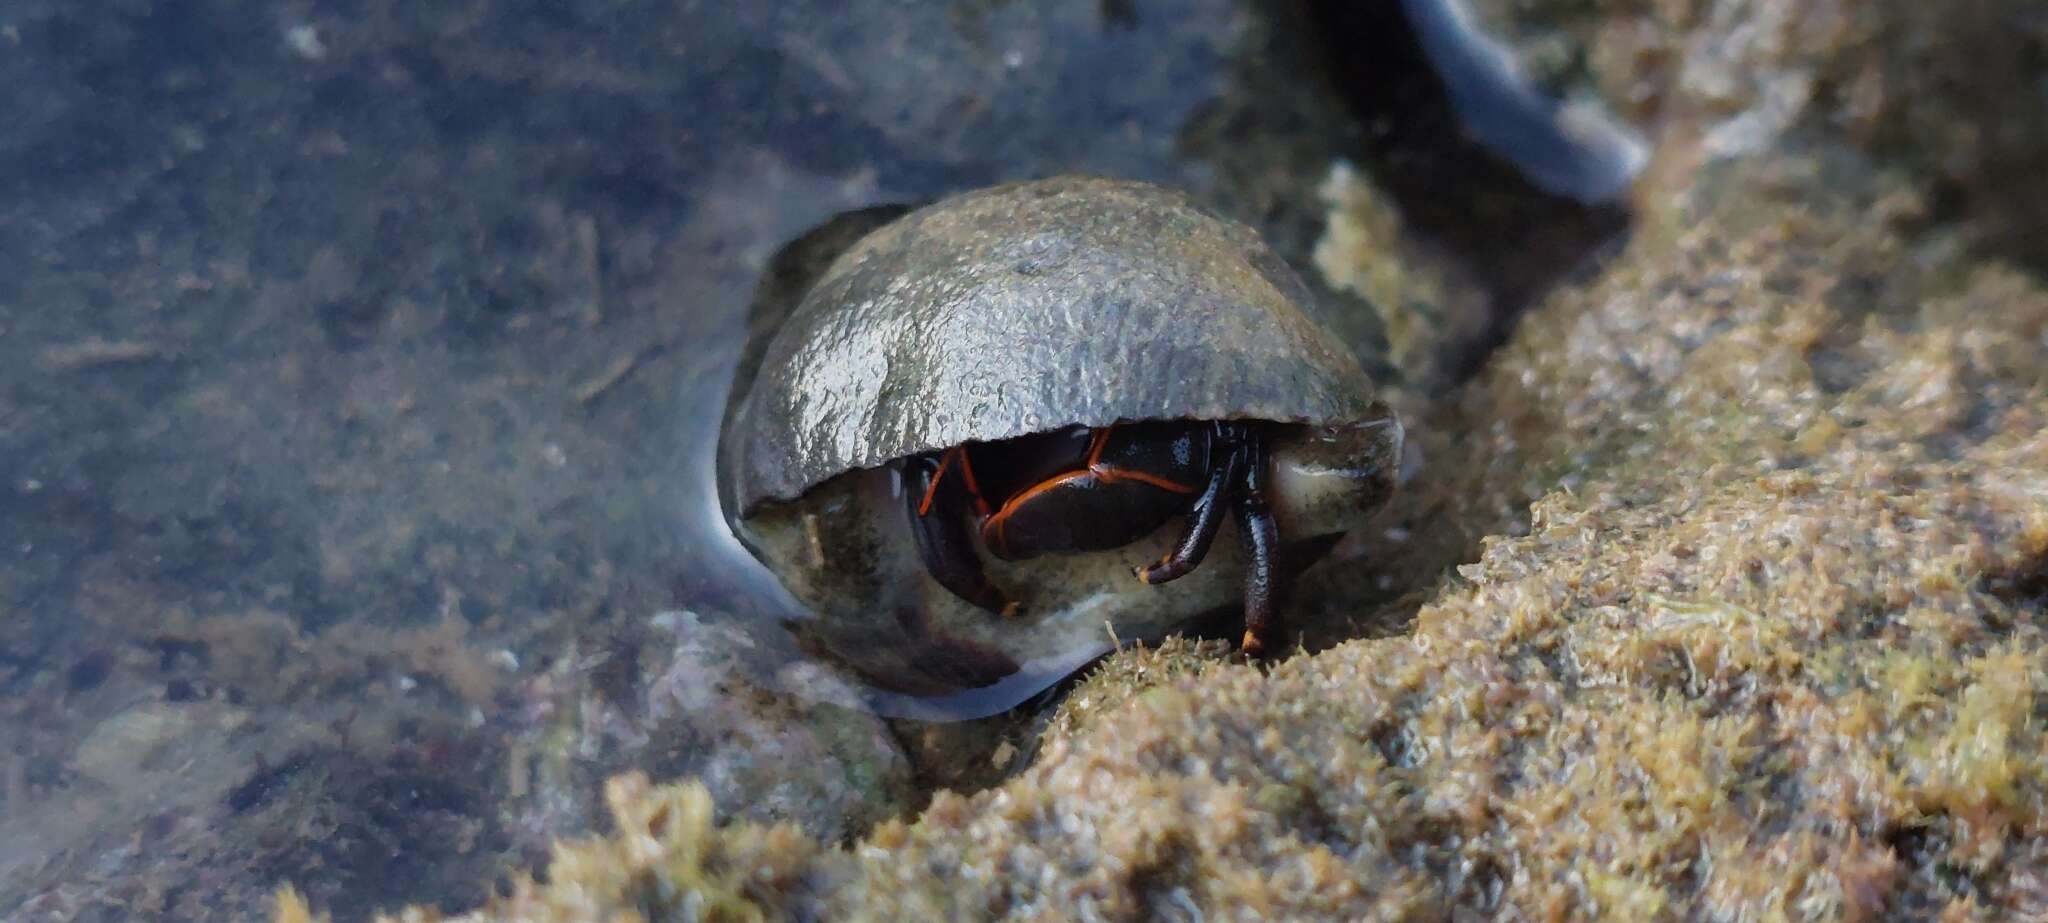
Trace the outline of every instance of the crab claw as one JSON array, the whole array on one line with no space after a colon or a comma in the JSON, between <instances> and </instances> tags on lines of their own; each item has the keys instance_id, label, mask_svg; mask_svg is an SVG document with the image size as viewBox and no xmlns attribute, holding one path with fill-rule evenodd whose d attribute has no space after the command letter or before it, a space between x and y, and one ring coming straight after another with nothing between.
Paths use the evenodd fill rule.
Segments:
<instances>
[{"instance_id":1,"label":"crab claw","mask_svg":"<svg viewBox=\"0 0 2048 923\"><path fill-rule=\"evenodd\" d=\"M1395 488L1403 444L1403 425L1390 413L1382 418L1341 426L1303 427L1298 433L1276 439L1272 447L1272 501L1282 534L1294 539L1341 534L1363 526L1383 506Z\"/></svg>"}]
</instances>

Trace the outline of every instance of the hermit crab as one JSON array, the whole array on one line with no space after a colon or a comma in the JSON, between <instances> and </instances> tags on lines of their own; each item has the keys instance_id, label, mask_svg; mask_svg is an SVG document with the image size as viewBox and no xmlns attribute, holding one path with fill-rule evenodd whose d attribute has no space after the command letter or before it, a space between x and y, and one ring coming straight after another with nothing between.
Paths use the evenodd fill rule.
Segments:
<instances>
[{"instance_id":1,"label":"hermit crab","mask_svg":"<svg viewBox=\"0 0 2048 923\"><path fill-rule=\"evenodd\" d=\"M1141 182L1069 176L975 190L913 210L866 232L821 268L762 339L736 387L718 450L723 497L733 529L815 615L806 629L815 644L901 690L982 686L1032 665L1068 664L1112 636L1144 638L1216 610L1242 610L1244 648L1270 651L1278 637L1278 603L1293 573L1375 512L1392 492L1403 433L1349 348L1316 319L1306 285L1250 228L1205 209L1180 192Z\"/></svg>"}]
</instances>

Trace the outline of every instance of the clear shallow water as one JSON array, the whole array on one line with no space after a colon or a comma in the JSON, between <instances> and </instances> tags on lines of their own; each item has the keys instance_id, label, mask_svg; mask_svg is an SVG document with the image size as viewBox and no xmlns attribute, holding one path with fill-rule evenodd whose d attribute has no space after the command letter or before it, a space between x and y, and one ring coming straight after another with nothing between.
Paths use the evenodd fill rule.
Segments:
<instances>
[{"instance_id":1,"label":"clear shallow water","mask_svg":"<svg viewBox=\"0 0 2048 923\"><path fill-rule=\"evenodd\" d=\"M623 664L635 624L675 608L751 631L789 614L785 598L723 527L710 454L760 274L783 245L842 211L1059 171L1097 172L1174 184L1254 223L1300 267L1321 230L1320 183L1332 160L1426 162L1474 173L1470 147L1401 160L1416 135L1372 136L1364 114L1448 111L1439 96L1358 98L1381 80L1330 84L1353 59L1311 46L1292 7L1224 3L662 4L444 10L399 3L269 6L228 0L96 8L33 0L0 11L0 356L0 729L18 748L0 771L0 913L113 919L135 894L158 893L188 917L236 916L291 870L320 866L345 916L380 900L475 900L474 882L588 821L587 805L542 803L642 761L645 729L610 731L550 787L544 765L508 773L585 698L624 703L649 693ZM806 681L792 689L886 712L948 718L1007 707L1087 659L1080 653L954 702L886 698ZM1535 203L1466 249L1504 254L1569 210L1531 191L1509 190ZM779 687L793 662L777 630L739 654L753 680ZM1338 323L1369 358L1380 346L1375 314L1332 294ZM1503 300L1537 288L1558 261L1501 261ZM309 804L340 818L342 833L292 835ZM1440 176L1425 175L1396 196L1434 202ZM662 772L702 772L693 756L675 756Z\"/></svg>"}]
</instances>

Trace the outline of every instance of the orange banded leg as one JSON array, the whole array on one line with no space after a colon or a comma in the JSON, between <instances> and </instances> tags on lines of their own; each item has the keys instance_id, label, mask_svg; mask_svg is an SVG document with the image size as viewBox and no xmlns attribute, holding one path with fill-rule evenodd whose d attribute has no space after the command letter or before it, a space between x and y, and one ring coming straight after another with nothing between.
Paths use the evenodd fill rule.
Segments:
<instances>
[{"instance_id":1,"label":"orange banded leg","mask_svg":"<svg viewBox=\"0 0 2048 923\"><path fill-rule=\"evenodd\" d=\"M916 492L920 497L915 508L915 515L922 518L928 514L943 480L956 463L977 515L984 517L989 516L988 504L982 495L974 473L971 461L964 448L956 447L943 453L939 458L922 491ZM906 495L913 493L906 488Z\"/></svg>"}]
</instances>

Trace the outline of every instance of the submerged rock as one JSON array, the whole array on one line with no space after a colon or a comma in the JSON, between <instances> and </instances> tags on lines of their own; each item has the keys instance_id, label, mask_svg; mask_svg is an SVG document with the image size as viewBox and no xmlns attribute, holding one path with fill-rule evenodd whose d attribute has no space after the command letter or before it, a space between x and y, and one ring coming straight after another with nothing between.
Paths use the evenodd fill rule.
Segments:
<instances>
[{"instance_id":1,"label":"submerged rock","mask_svg":"<svg viewBox=\"0 0 2048 923\"><path fill-rule=\"evenodd\" d=\"M805 697L762 686L763 655L746 630L730 621L687 611L669 611L582 639L558 656L554 668L524 680L512 695L507 740L510 770L500 808L524 843L539 848L562 831L588 829L602 812L592 801L616 766L628 766L664 777L700 778L723 807L722 818L791 822L822 841L844 840L915 804L910 765L888 727L874 715L826 703L859 701L855 692L839 677L815 669L783 685L807 684Z\"/></svg>"}]
</instances>

